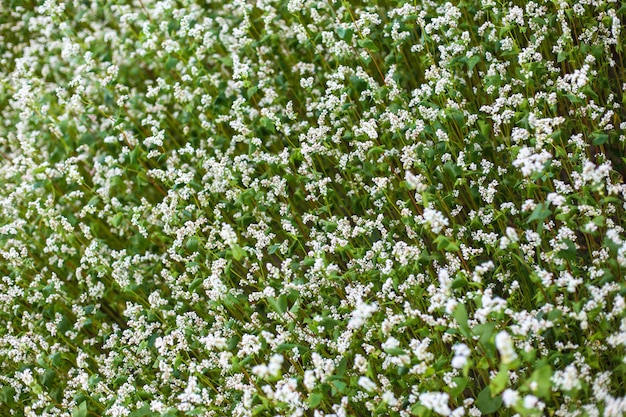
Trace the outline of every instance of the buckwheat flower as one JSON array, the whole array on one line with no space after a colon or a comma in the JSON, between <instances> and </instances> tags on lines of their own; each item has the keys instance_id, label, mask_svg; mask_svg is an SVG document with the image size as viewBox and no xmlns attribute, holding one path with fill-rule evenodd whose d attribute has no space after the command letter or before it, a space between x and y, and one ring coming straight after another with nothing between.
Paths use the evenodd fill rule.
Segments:
<instances>
[{"instance_id":1,"label":"buckwheat flower","mask_svg":"<svg viewBox=\"0 0 626 417\"><path fill-rule=\"evenodd\" d=\"M279 354L274 354L270 359L270 361L268 365L268 370L269 374L273 377L278 377L280 374L284 360L283 356Z\"/></svg>"},{"instance_id":2,"label":"buckwheat flower","mask_svg":"<svg viewBox=\"0 0 626 417\"><path fill-rule=\"evenodd\" d=\"M375 303L368 304L359 299L356 304L356 309L352 312L351 317L347 325L348 329L356 329L361 327L372 314L378 310L377 304Z\"/></svg>"},{"instance_id":3,"label":"buckwheat flower","mask_svg":"<svg viewBox=\"0 0 626 417\"><path fill-rule=\"evenodd\" d=\"M463 417L465 414L465 409L463 406L459 406L461 407L458 407L454 410L451 412L450 417Z\"/></svg>"},{"instance_id":4,"label":"buckwheat flower","mask_svg":"<svg viewBox=\"0 0 626 417\"><path fill-rule=\"evenodd\" d=\"M166 405L161 401L157 400L152 400L150 404L150 411L157 413L165 413L166 409L167 409Z\"/></svg>"},{"instance_id":5,"label":"buckwheat flower","mask_svg":"<svg viewBox=\"0 0 626 417\"><path fill-rule=\"evenodd\" d=\"M238 352L237 356L241 358L247 355L252 355L257 353L261 350L261 345L258 336L250 334L244 334L240 342L239 352Z\"/></svg>"},{"instance_id":6,"label":"buckwheat flower","mask_svg":"<svg viewBox=\"0 0 626 417\"><path fill-rule=\"evenodd\" d=\"M556 193L549 193L547 197L547 201L557 207L561 207L562 205L566 203L566 198L563 196Z\"/></svg>"},{"instance_id":7,"label":"buckwheat flower","mask_svg":"<svg viewBox=\"0 0 626 417\"><path fill-rule=\"evenodd\" d=\"M513 166L520 168L522 175L528 177L535 173L542 172L546 163L552 159L552 155L547 151L542 149L538 154L531 148L524 146L520 150L516 158L513 162Z\"/></svg>"},{"instance_id":8,"label":"buckwheat flower","mask_svg":"<svg viewBox=\"0 0 626 417\"><path fill-rule=\"evenodd\" d=\"M517 233L514 228L510 227L506 227L506 235L501 237L500 240L500 249L504 250L505 249L511 244L513 243L517 243L519 240Z\"/></svg>"},{"instance_id":9,"label":"buckwheat flower","mask_svg":"<svg viewBox=\"0 0 626 417\"><path fill-rule=\"evenodd\" d=\"M509 240L513 242L517 242L519 239L519 238L514 228L510 227L507 227L506 230L506 235Z\"/></svg>"},{"instance_id":10,"label":"buckwheat flower","mask_svg":"<svg viewBox=\"0 0 626 417\"><path fill-rule=\"evenodd\" d=\"M602 417L622 417L626 408L626 397L621 397L616 398L608 394L605 400L606 403L604 412Z\"/></svg>"},{"instance_id":11,"label":"buckwheat flower","mask_svg":"<svg viewBox=\"0 0 626 417\"><path fill-rule=\"evenodd\" d=\"M415 175L411 171L406 171L405 175L405 179L410 189L413 189L420 193L426 190L427 187L424 183L424 178L421 174Z\"/></svg>"},{"instance_id":12,"label":"buckwheat flower","mask_svg":"<svg viewBox=\"0 0 626 417\"><path fill-rule=\"evenodd\" d=\"M430 227L431 231L436 234L440 233L444 227L448 226L449 220L440 212L434 209L426 208L423 213L421 224L424 224Z\"/></svg>"},{"instance_id":13,"label":"buckwheat flower","mask_svg":"<svg viewBox=\"0 0 626 417\"><path fill-rule=\"evenodd\" d=\"M381 397L382 401L392 407L398 404L398 400L396 399L395 394L391 391L385 391L382 395Z\"/></svg>"},{"instance_id":14,"label":"buckwheat flower","mask_svg":"<svg viewBox=\"0 0 626 417\"><path fill-rule=\"evenodd\" d=\"M220 232L220 236L228 246L234 246L237 242L237 236L232 227L230 224L223 223L222 225L222 229Z\"/></svg>"},{"instance_id":15,"label":"buckwheat flower","mask_svg":"<svg viewBox=\"0 0 626 417\"><path fill-rule=\"evenodd\" d=\"M441 415L445 416L449 416L452 411L449 407L448 403L449 401L449 394L441 392L427 392L419 395L419 400L423 406Z\"/></svg>"},{"instance_id":16,"label":"buckwheat flower","mask_svg":"<svg viewBox=\"0 0 626 417\"><path fill-rule=\"evenodd\" d=\"M514 349L513 342L509 334L505 331L501 331L496 335L495 340L496 347L501 355L501 361L505 364L513 362L517 359L517 355Z\"/></svg>"},{"instance_id":17,"label":"buckwheat flower","mask_svg":"<svg viewBox=\"0 0 626 417\"><path fill-rule=\"evenodd\" d=\"M505 406L509 408L516 404L518 401L520 397L518 392L514 390L510 389L506 389L503 393L502 395L502 399Z\"/></svg>"},{"instance_id":18,"label":"buckwheat flower","mask_svg":"<svg viewBox=\"0 0 626 417\"><path fill-rule=\"evenodd\" d=\"M34 380L32 372L30 368L28 368L24 370L25 371L15 373L16 378L20 378L24 385L29 386L33 384Z\"/></svg>"},{"instance_id":19,"label":"buckwheat flower","mask_svg":"<svg viewBox=\"0 0 626 417\"><path fill-rule=\"evenodd\" d=\"M399 347L400 346L400 342L395 338L391 336L380 346L384 349L387 350L395 349Z\"/></svg>"},{"instance_id":20,"label":"buckwheat flower","mask_svg":"<svg viewBox=\"0 0 626 417\"><path fill-rule=\"evenodd\" d=\"M468 362L468 357L470 356L471 352L469 348L466 344L461 343L453 346L453 350L455 354L451 362L452 367L456 369L462 369Z\"/></svg>"},{"instance_id":21,"label":"buckwheat flower","mask_svg":"<svg viewBox=\"0 0 626 417\"><path fill-rule=\"evenodd\" d=\"M368 120L361 120L358 127L354 128L355 135L365 134L371 139L378 139L378 127L377 123L375 119L370 119Z\"/></svg>"},{"instance_id":22,"label":"buckwheat flower","mask_svg":"<svg viewBox=\"0 0 626 417\"><path fill-rule=\"evenodd\" d=\"M563 390L568 391L581 388L581 384L576 366L570 363L563 371L557 371L553 374L552 378L552 382L558 387Z\"/></svg>"},{"instance_id":23,"label":"buckwheat flower","mask_svg":"<svg viewBox=\"0 0 626 417\"><path fill-rule=\"evenodd\" d=\"M364 389L369 392L373 392L377 387L375 383L370 379L368 377L362 376L360 376L358 381L358 385L362 387Z\"/></svg>"},{"instance_id":24,"label":"buckwheat flower","mask_svg":"<svg viewBox=\"0 0 626 417\"><path fill-rule=\"evenodd\" d=\"M533 409L537 406L539 399L535 395L529 394L524 397L523 402L523 407L528 410Z\"/></svg>"},{"instance_id":25,"label":"buckwheat flower","mask_svg":"<svg viewBox=\"0 0 626 417\"><path fill-rule=\"evenodd\" d=\"M270 375L269 371L268 366L264 364L259 364L261 365L255 365L252 369L252 373L261 379L263 379Z\"/></svg>"},{"instance_id":26,"label":"buckwheat flower","mask_svg":"<svg viewBox=\"0 0 626 417\"><path fill-rule=\"evenodd\" d=\"M367 359L362 355L360 354L356 354L354 358L354 362L353 369L362 374L363 374L367 371L368 365Z\"/></svg>"}]
</instances>

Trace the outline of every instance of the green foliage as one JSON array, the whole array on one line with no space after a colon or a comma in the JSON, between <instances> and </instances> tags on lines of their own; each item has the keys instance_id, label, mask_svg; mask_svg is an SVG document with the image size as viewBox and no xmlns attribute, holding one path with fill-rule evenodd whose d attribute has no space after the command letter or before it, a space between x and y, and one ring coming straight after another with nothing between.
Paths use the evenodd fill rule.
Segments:
<instances>
[{"instance_id":1,"label":"green foliage","mask_svg":"<svg viewBox=\"0 0 626 417\"><path fill-rule=\"evenodd\" d=\"M624 345L626 241L623 225L626 196L625 30L626 8L619 2L482 1L436 2L259 1L207 2L183 0L151 2L8 1L0 15L0 414L94 416L327 415L381 416L615 414L624 404L626 372Z\"/></svg>"}]
</instances>

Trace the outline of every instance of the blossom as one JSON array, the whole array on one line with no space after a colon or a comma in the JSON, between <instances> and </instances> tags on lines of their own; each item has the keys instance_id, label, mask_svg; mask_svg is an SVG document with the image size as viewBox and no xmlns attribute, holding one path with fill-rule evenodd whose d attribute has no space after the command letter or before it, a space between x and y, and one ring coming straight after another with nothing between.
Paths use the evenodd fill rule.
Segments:
<instances>
[{"instance_id":1,"label":"blossom","mask_svg":"<svg viewBox=\"0 0 626 417\"><path fill-rule=\"evenodd\" d=\"M366 391L373 392L377 387L375 383L370 379L369 378L364 376L360 376L358 380L358 385L365 389Z\"/></svg>"},{"instance_id":2,"label":"blossom","mask_svg":"<svg viewBox=\"0 0 626 417\"><path fill-rule=\"evenodd\" d=\"M495 340L496 347L501 355L501 362L505 364L515 361L518 357L516 353L513 345L513 341L510 336L506 331L501 331L496 335Z\"/></svg>"}]
</instances>

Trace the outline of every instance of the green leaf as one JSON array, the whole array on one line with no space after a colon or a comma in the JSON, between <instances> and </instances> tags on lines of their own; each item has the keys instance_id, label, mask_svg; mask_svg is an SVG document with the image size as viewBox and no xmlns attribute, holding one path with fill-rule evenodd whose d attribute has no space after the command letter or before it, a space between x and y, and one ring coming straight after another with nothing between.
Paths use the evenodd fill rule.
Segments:
<instances>
[{"instance_id":1,"label":"green leaf","mask_svg":"<svg viewBox=\"0 0 626 417\"><path fill-rule=\"evenodd\" d=\"M192 236L187 239L186 246L186 247L190 252L194 252L197 251L199 244L199 238L196 236Z\"/></svg>"},{"instance_id":2,"label":"green leaf","mask_svg":"<svg viewBox=\"0 0 626 417\"><path fill-rule=\"evenodd\" d=\"M470 330L468 324L468 314L465 305L459 302L455 308L452 315L459 325L460 329L462 335L466 336L470 336Z\"/></svg>"},{"instance_id":3,"label":"green leaf","mask_svg":"<svg viewBox=\"0 0 626 417\"><path fill-rule=\"evenodd\" d=\"M0 397L2 400L1 402L5 404L11 404L15 402L14 397L16 392L14 388L10 386L4 386L0 392Z\"/></svg>"},{"instance_id":4,"label":"green leaf","mask_svg":"<svg viewBox=\"0 0 626 417\"><path fill-rule=\"evenodd\" d=\"M258 90L258 88L257 86L253 86L249 88L248 88L246 92L248 100L249 99L251 99Z\"/></svg>"},{"instance_id":5,"label":"green leaf","mask_svg":"<svg viewBox=\"0 0 626 417\"><path fill-rule=\"evenodd\" d=\"M457 276L453 281L451 285L451 289L457 289L462 288L466 286L468 282L465 278L461 276Z\"/></svg>"},{"instance_id":6,"label":"green leaf","mask_svg":"<svg viewBox=\"0 0 626 417\"><path fill-rule=\"evenodd\" d=\"M129 156L130 165L135 165L137 161L138 153L139 155L140 147L136 145L130 153Z\"/></svg>"},{"instance_id":7,"label":"green leaf","mask_svg":"<svg viewBox=\"0 0 626 417\"><path fill-rule=\"evenodd\" d=\"M501 407L502 403L502 397L498 396L493 397L489 387L485 387L479 394L476 400L476 405L483 414L490 414L495 412Z\"/></svg>"},{"instance_id":8,"label":"green leaf","mask_svg":"<svg viewBox=\"0 0 626 417\"><path fill-rule=\"evenodd\" d=\"M61 353L57 352L50 356L50 360L53 366L58 367L61 363Z\"/></svg>"},{"instance_id":9,"label":"green leaf","mask_svg":"<svg viewBox=\"0 0 626 417\"><path fill-rule=\"evenodd\" d=\"M552 367L548 364L544 364L536 369L532 374L528 382L528 385L533 382L536 383L536 395L542 398L549 398L551 394L551 388L552 384L551 380L552 376Z\"/></svg>"},{"instance_id":10,"label":"green leaf","mask_svg":"<svg viewBox=\"0 0 626 417\"><path fill-rule=\"evenodd\" d=\"M336 29L336 32L340 39L341 39L348 43L352 40L352 38L354 31L351 29L340 28Z\"/></svg>"},{"instance_id":11,"label":"green leaf","mask_svg":"<svg viewBox=\"0 0 626 417\"><path fill-rule=\"evenodd\" d=\"M306 349L301 345L300 345L292 343L285 343L278 345L275 350L278 353L286 351L290 351L294 349L295 348L300 348L299 351L303 351L300 349Z\"/></svg>"},{"instance_id":12,"label":"green leaf","mask_svg":"<svg viewBox=\"0 0 626 417\"><path fill-rule=\"evenodd\" d=\"M535 208L532 213L531 215L526 222L527 224L530 223L535 220L539 221L540 223L548 217L553 213L549 208L548 210L548 204L546 203L539 203Z\"/></svg>"},{"instance_id":13,"label":"green leaf","mask_svg":"<svg viewBox=\"0 0 626 417\"><path fill-rule=\"evenodd\" d=\"M288 307L287 298L287 297L284 293L277 298L273 297L267 297L267 300L270 305L274 310L280 314L284 314Z\"/></svg>"},{"instance_id":14,"label":"green leaf","mask_svg":"<svg viewBox=\"0 0 626 417\"><path fill-rule=\"evenodd\" d=\"M166 413L161 415L161 417L177 417L178 415L178 413L176 409L172 408L170 408Z\"/></svg>"},{"instance_id":15,"label":"green leaf","mask_svg":"<svg viewBox=\"0 0 626 417\"><path fill-rule=\"evenodd\" d=\"M358 41L357 43L360 47L376 52L380 51L379 50L372 40L368 38L366 38Z\"/></svg>"},{"instance_id":16,"label":"green leaf","mask_svg":"<svg viewBox=\"0 0 626 417\"><path fill-rule=\"evenodd\" d=\"M476 326L472 329L472 334L479 336L479 341L483 346L487 345L494 331L495 327L495 323L483 323L485 324L480 324Z\"/></svg>"},{"instance_id":17,"label":"green leaf","mask_svg":"<svg viewBox=\"0 0 626 417\"><path fill-rule=\"evenodd\" d=\"M332 395L336 395L338 393L344 393L348 385L344 382L339 380L332 380L331 383L332 391Z\"/></svg>"},{"instance_id":18,"label":"green leaf","mask_svg":"<svg viewBox=\"0 0 626 417\"><path fill-rule=\"evenodd\" d=\"M444 250L448 252L456 252L460 249L458 245L454 242L453 242L447 237L443 235L439 235L434 241L437 245L437 249L440 250Z\"/></svg>"},{"instance_id":19,"label":"green leaf","mask_svg":"<svg viewBox=\"0 0 626 417\"><path fill-rule=\"evenodd\" d=\"M453 382L454 382L456 386L450 390L450 394L452 398L456 398L460 396L464 391L468 383L468 382L467 378L461 377L455 377L457 378L453 378Z\"/></svg>"},{"instance_id":20,"label":"green leaf","mask_svg":"<svg viewBox=\"0 0 626 417\"><path fill-rule=\"evenodd\" d=\"M237 261L241 261L246 255L246 251L237 244L236 244L231 247L232 251L233 258Z\"/></svg>"},{"instance_id":21,"label":"green leaf","mask_svg":"<svg viewBox=\"0 0 626 417\"><path fill-rule=\"evenodd\" d=\"M429 409L422 405L418 404L414 404L411 408L411 413L416 416L419 417L426 417L430 415L431 415L431 411Z\"/></svg>"},{"instance_id":22,"label":"green leaf","mask_svg":"<svg viewBox=\"0 0 626 417\"><path fill-rule=\"evenodd\" d=\"M150 404L145 404L140 408L134 411L129 414L129 417L144 417L153 414L150 408Z\"/></svg>"},{"instance_id":23,"label":"green leaf","mask_svg":"<svg viewBox=\"0 0 626 417\"><path fill-rule=\"evenodd\" d=\"M114 227L118 227L121 223L123 219L123 213L118 213L111 219L111 223Z\"/></svg>"},{"instance_id":24,"label":"green leaf","mask_svg":"<svg viewBox=\"0 0 626 417\"><path fill-rule=\"evenodd\" d=\"M340 361L335 371L337 376L339 377L343 377L345 374L347 367L348 360L347 357L344 356Z\"/></svg>"},{"instance_id":25,"label":"green leaf","mask_svg":"<svg viewBox=\"0 0 626 417\"><path fill-rule=\"evenodd\" d=\"M609 134L599 133L595 133L592 135L594 139L593 139L592 143L597 146L601 145L607 142L609 138Z\"/></svg>"},{"instance_id":26,"label":"green leaf","mask_svg":"<svg viewBox=\"0 0 626 417\"><path fill-rule=\"evenodd\" d=\"M45 387L48 388L52 388L54 381L56 378L56 373L55 371L51 369L47 369L42 376L41 380L41 384Z\"/></svg>"},{"instance_id":27,"label":"green leaf","mask_svg":"<svg viewBox=\"0 0 626 417\"><path fill-rule=\"evenodd\" d=\"M271 132L276 132L275 127L275 125L272 119L266 117L262 117L260 120L260 123L263 127Z\"/></svg>"},{"instance_id":28,"label":"green leaf","mask_svg":"<svg viewBox=\"0 0 626 417\"><path fill-rule=\"evenodd\" d=\"M279 248L280 250L281 245L277 244L272 244L274 245L270 245L268 249L268 254L274 254Z\"/></svg>"},{"instance_id":29,"label":"green leaf","mask_svg":"<svg viewBox=\"0 0 626 417\"><path fill-rule=\"evenodd\" d=\"M468 59L467 63L469 72L472 72L475 66L479 61L480 63L481 57L478 55L473 55L472 57Z\"/></svg>"},{"instance_id":30,"label":"green leaf","mask_svg":"<svg viewBox=\"0 0 626 417\"><path fill-rule=\"evenodd\" d=\"M86 401L83 401L79 406L75 407L73 411L72 412L72 417L87 417L88 410L87 409L87 405Z\"/></svg>"},{"instance_id":31,"label":"green leaf","mask_svg":"<svg viewBox=\"0 0 626 417\"><path fill-rule=\"evenodd\" d=\"M390 349L386 349L383 351L389 355L402 355L406 353L404 349L400 348L394 348Z\"/></svg>"},{"instance_id":32,"label":"green leaf","mask_svg":"<svg viewBox=\"0 0 626 417\"><path fill-rule=\"evenodd\" d=\"M368 151L367 156L371 158L383 154L385 151L384 147L380 146L377 146L372 148Z\"/></svg>"},{"instance_id":33,"label":"green leaf","mask_svg":"<svg viewBox=\"0 0 626 417\"><path fill-rule=\"evenodd\" d=\"M197 289L203 281L203 278L199 277L198 277L190 284L189 288L189 292L192 292L196 290L194 289Z\"/></svg>"},{"instance_id":34,"label":"green leaf","mask_svg":"<svg viewBox=\"0 0 626 417\"><path fill-rule=\"evenodd\" d=\"M318 407L324 398L324 394L317 392L313 392L309 397L309 401L308 399L309 405L312 408Z\"/></svg>"},{"instance_id":35,"label":"green leaf","mask_svg":"<svg viewBox=\"0 0 626 417\"><path fill-rule=\"evenodd\" d=\"M503 391L506 387L508 380L508 367L505 365L501 365L500 369L496 377L491 380L489 384L489 388L492 394L492 395L496 395Z\"/></svg>"}]
</instances>

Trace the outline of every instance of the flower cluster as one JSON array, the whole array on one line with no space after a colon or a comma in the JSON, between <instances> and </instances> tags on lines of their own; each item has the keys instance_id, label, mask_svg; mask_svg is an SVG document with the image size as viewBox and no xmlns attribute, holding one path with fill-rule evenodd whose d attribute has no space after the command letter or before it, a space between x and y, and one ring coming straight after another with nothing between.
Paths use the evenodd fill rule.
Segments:
<instances>
[{"instance_id":1,"label":"flower cluster","mask_svg":"<svg viewBox=\"0 0 626 417\"><path fill-rule=\"evenodd\" d=\"M453 1L153 0L121 1L82 0L6 1L0 11L0 412L9 416L318 416L623 416L626 409L626 225L626 94L626 8L614 0Z\"/></svg>"}]
</instances>

